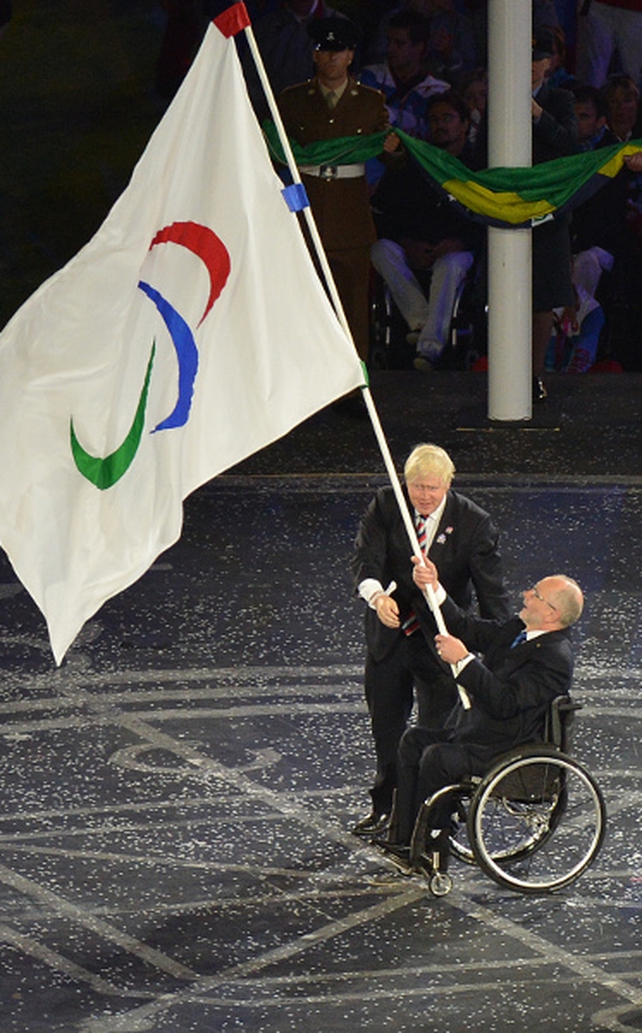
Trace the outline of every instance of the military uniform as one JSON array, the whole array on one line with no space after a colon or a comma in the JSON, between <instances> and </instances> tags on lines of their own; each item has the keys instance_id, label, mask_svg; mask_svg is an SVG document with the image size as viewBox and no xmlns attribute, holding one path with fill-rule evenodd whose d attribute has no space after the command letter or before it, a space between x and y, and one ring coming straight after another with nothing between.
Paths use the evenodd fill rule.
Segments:
<instances>
[{"instance_id":1,"label":"military uniform","mask_svg":"<svg viewBox=\"0 0 642 1033\"><path fill-rule=\"evenodd\" d=\"M371 210L364 166L360 165L302 167L300 171L313 213L359 354L365 361L368 353L368 297L370 270L369 252L376 236ZM288 135L301 145L347 136L364 135L381 132L389 125L383 95L379 91L360 85L350 77L336 107L330 108L318 82L315 78L284 90L280 97L279 106Z\"/></svg>"}]
</instances>

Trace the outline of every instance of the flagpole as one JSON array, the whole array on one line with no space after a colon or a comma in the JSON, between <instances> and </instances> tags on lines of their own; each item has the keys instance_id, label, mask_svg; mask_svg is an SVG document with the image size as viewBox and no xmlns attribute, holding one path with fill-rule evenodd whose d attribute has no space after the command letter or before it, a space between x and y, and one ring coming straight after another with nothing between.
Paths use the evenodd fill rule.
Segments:
<instances>
[{"instance_id":1,"label":"flagpole","mask_svg":"<svg viewBox=\"0 0 642 1033\"><path fill-rule=\"evenodd\" d=\"M401 515L415 555L423 559L423 554L418 541L416 530L405 500L399 479L381 423L368 386L362 388L363 397L394 493L398 503ZM449 634L432 586L428 585L425 588L425 595L436 622L439 632L444 635ZM469 709L471 705L467 692L461 685L457 685L461 703L465 709ZM456 665L451 665L452 674L456 681Z\"/></svg>"},{"instance_id":2,"label":"flagpole","mask_svg":"<svg viewBox=\"0 0 642 1033\"><path fill-rule=\"evenodd\" d=\"M394 462L369 388L366 365L362 362L366 383L361 389L363 398L405 526L415 555L423 558L414 523L408 510ZM249 20L244 26L245 34L283 150L293 183L304 188L282 118ZM349 325L310 205L306 203L302 210L336 313L350 341L354 343ZM425 595L441 634L449 634L432 586L426 585ZM471 704L465 689L457 685L462 704L467 710ZM456 666L451 665L453 676L456 680Z\"/></svg>"},{"instance_id":3,"label":"flagpole","mask_svg":"<svg viewBox=\"0 0 642 1033\"><path fill-rule=\"evenodd\" d=\"M276 127L293 183L304 188L294 156L282 119L251 25L247 24L244 30L268 104L274 123ZM303 207L302 211L315 248L315 253L323 272L324 278L334 306L342 326L350 340L354 343L349 325L320 236L309 203Z\"/></svg>"}]
</instances>

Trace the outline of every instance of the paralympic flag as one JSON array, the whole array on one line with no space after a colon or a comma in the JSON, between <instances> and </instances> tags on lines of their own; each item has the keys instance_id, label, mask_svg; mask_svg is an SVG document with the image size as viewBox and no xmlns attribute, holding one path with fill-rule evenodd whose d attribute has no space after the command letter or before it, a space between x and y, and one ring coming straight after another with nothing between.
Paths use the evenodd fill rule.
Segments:
<instances>
[{"instance_id":1,"label":"paralympic flag","mask_svg":"<svg viewBox=\"0 0 642 1033\"><path fill-rule=\"evenodd\" d=\"M134 170L131 181L90 243L33 294L0 334L0 541L18 576L45 616L55 660L58 664L83 625L106 600L133 583L181 534L184 499L200 485L278 438L331 401L364 384L364 372L353 345L333 311L311 261L295 215L289 208L249 102L232 35L236 28L224 14L210 24L194 64Z\"/></svg>"}]
</instances>

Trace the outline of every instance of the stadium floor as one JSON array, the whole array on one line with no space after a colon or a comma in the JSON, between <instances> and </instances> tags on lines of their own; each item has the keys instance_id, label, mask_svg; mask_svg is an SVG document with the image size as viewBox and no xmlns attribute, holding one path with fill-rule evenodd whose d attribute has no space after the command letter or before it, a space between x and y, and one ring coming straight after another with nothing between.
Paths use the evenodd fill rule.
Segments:
<instances>
[{"instance_id":1,"label":"stadium floor","mask_svg":"<svg viewBox=\"0 0 642 1033\"><path fill-rule=\"evenodd\" d=\"M475 868L453 865L454 890L447 898L431 898L422 882L400 876L348 830L366 809L372 758L362 687L362 611L351 593L348 562L359 516L385 474L370 423L330 407L188 499L183 536L138 583L108 603L85 627L59 670L54 667L42 618L4 559L0 563L2 677L0 743L0 1021L5 1033L339 1033L358 1030L494 1033L540 1026L554 1033L642 1030L640 740L642 439L642 373L550 378L550 400L524 425L495 426L486 421L484 374L374 371L371 390L397 465L417 441L434 440L449 449L458 469L455 485L491 511L501 531L508 582L515 594L544 574L564 570L578 579L587 593L586 613L576 630L578 657L575 693L581 704L574 749L602 786L609 815L606 842L594 866L571 887L551 896L524 896L501 888ZM22 0L0 44L0 121L5 159L0 168L0 321L89 238L125 185L133 163L163 110L150 88L163 28L162 4L149 0Z\"/></svg>"},{"instance_id":2,"label":"stadium floor","mask_svg":"<svg viewBox=\"0 0 642 1033\"><path fill-rule=\"evenodd\" d=\"M577 629L576 697L582 702L574 749L603 789L610 818L604 846L594 865L572 886L556 894L527 896L501 888L476 869L455 862L450 896L431 898L423 882L397 875L376 851L350 835L351 824L365 811L372 760L362 689L361 606L352 597L347 563L359 516L384 474L369 424L328 408L276 444L196 492L186 503L184 535L138 583L108 603L85 628L60 669L54 668L41 616L6 564L2 566L0 636L3 658L0 850L0 1017L7 1033L175 1033L397 1030L499 1031L540 1026L555 1031L638 1030L642 1024L640 790L640 529L642 482L638 471L640 377L556 379L548 412L523 427L493 428L461 417L483 404L484 377L378 373L372 393L398 462L416 440L439 440L451 451L458 468L457 485L492 512L501 530L508 582L515 595L543 574L560 570L574 575L587 591L587 609Z\"/></svg>"}]
</instances>

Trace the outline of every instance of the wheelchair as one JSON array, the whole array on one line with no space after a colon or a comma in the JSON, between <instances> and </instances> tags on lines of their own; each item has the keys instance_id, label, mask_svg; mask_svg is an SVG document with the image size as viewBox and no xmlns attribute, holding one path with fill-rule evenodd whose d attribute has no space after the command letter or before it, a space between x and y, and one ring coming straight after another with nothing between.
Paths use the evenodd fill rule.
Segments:
<instances>
[{"instance_id":1,"label":"wheelchair","mask_svg":"<svg viewBox=\"0 0 642 1033\"><path fill-rule=\"evenodd\" d=\"M527 894L549 893L570 885L593 863L602 845L606 826L606 809L600 788L588 770L568 754L571 727L575 712L582 708L567 695L554 699L548 713L544 741L521 746L498 758L484 776L442 788L423 803L418 815L410 847L410 868L427 880L429 891L435 896L444 896L452 890L452 877L442 868L439 853L430 851L430 814L433 807L446 798L452 801L453 822L449 842L450 855L464 863L475 864L501 887Z\"/></svg>"},{"instance_id":2,"label":"wheelchair","mask_svg":"<svg viewBox=\"0 0 642 1033\"><path fill-rule=\"evenodd\" d=\"M488 330L483 278L484 272L479 259L474 264L458 287L453 305L447 346L438 364L438 369L467 371L471 369L481 356L487 354L487 340ZM372 268L369 305L370 344L368 365L372 369L411 369L416 353L416 346L408 344L406 338L408 327L393 300L389 289L381 277ZM429 281L426 277L425 285L427 291Z\"/></svg>"}]
</instances>

